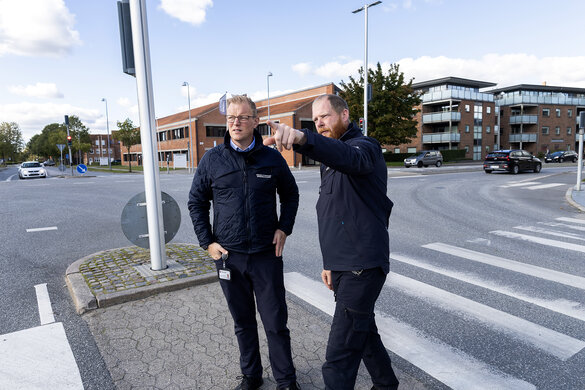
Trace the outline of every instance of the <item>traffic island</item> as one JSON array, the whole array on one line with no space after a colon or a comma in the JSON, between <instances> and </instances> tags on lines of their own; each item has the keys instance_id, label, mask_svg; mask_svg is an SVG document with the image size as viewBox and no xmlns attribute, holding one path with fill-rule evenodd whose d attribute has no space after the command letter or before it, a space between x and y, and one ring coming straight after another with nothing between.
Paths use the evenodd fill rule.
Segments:
<instances>
[{"instance_id":1,"label":"traffic island","mask_svg":"<svg viewBox=\"0 0 585 390\"><path fill-rule=\"evenodd\" d=\"M196 245L190 244L167 244L166 248L167 268L160 271L153 271L150 267L150 253L148 249L134 246L102 251L85 257L71 264L66 271L66 282L78 314L82 314L90 310L109 306L133 300L141 299L158 293L172 291L191 286L213 282L217 280L217 276L214 263L205 250Z\"/></svg>"}]
</instances>

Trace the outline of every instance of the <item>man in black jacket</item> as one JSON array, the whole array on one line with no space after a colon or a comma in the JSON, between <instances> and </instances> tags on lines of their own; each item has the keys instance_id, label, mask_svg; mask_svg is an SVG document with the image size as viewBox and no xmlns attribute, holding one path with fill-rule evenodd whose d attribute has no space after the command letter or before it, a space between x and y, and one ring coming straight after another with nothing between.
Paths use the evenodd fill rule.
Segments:
<instances>
[{"instance_id":1,"label":"man in black jacket","mask_svg":"<svg viewBox=\"0 0 585 390\"><path fill-rule=\"evenodd\" d=\"M299 201L298 187L286 162L278 151L263 145L262 137L255 129L259 122L255 103L245 95L233 96L228 102L227 113L227 130L224 143L208 151L200 161L190 190L188 208L201 247L207 250L216 263L221 286L235 325L235 332L239 345L242 380L236 389L257 389L263 384L262 367L259 346L254 295L266 333L272 370L279 389L297 389L295 369L292 360L283 275L282 253L287 236L291 235ZM277 214L276 193L280 197L280 219ZM213 201L213 229L210 223L210 205Z\"/></svg>"},{"instance_id":2,"label":"man in black jacket","mask_svg":"<svg viewBox=\"0 0 585 390\"><path fill-rule=\"evenodd\" d=\"M319 229L319 237L323 259L322 279L326 286L335 292L336 307L328 342L325 363L322 369L326 389L333 390L353 389L359 365L362 358L371 376L374 385L372 389L398 389L398 381L391 366L391 361L378 333L374 317L374 307L389 271L389 247L388 226L392 203L386 195L387 185L387 169L378 141L364 136L355 124L350 122L347 103L337 95L322 95L313 102L313 118L318 134L305 129L297 130L283 124L269 123L275 135L263 141L266 145L275 144L279 150L291 148L321 163L321 184L319 198L316 205Z\"/></svg>"}]
</instances>

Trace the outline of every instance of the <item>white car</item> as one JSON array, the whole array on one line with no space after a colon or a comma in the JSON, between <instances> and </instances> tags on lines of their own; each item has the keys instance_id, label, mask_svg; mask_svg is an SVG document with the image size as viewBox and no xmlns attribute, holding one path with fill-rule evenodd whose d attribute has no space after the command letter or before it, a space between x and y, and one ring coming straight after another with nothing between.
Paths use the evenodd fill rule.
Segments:
<instances>
[{"instance_id":1,"label":"white car","mask_svg":"<svg viewBox=\"0 0 585 390\"><path fill-rule=\"evenodd\" d=\"M47 171L39 162L35 161L28 161L22 163L18 169L18 173L19 179L31 178L36 177L40 177L47 178Z\"/></svg>"}]
</instances>

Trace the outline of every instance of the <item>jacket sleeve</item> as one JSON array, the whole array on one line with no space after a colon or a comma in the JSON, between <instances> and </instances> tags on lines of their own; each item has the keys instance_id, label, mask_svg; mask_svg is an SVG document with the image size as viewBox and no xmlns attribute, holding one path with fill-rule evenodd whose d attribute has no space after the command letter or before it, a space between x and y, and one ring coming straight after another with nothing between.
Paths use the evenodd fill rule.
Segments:
<instances>
[{"instance_id":1,"label":"jacket sleeve","mask_svg":"<svg viewBox=\"0 0 585 390\"><path fill-rule=\"evenodd\" d=\"M347 142L342 141L326 137L308 130L302 129L307 138L306 144L299 146L295 145L294 150L322 163L328 167L340 172L351 175L366 175L372 173L375 168L377 160L381 157L381 149L377 141L367 137L360 137L351 139Z\"/></svg>"},{"instance_id":2,"label":"jacket sleeve","mask_svg":"<svg viewBox=\"0 0 585 390\"><path fill-rule=\"evenodd\" d=\"M279 167L279 173L277 179L277 191L280 201L280 215L278 228L284 232L288 237L292 232L299 204L299 191L295 179L285 161L284 158L280 157L282 161Z\"/></svg>"},{"instance_id":3,"label":"jacket sleeve","mask_svg":"<svg viewBox=\"0 0 585 390\"><path fill-rule=\"evenodd\" d=\"M209 167L208 162L209 158L204 155L197 168L193 180L189 195L188 207L193 225L200 245L203 249L207 249L210 244L214 242L210 220L210 204L212 197L211 181L208 174Z\"/></svg>"}]
</instances>

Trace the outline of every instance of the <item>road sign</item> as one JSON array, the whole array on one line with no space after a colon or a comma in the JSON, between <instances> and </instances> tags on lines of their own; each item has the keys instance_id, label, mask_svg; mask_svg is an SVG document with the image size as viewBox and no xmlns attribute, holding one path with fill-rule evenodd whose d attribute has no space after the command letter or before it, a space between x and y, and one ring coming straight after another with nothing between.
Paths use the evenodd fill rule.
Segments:
<instances>
[{"instance_id":1,"label":"road sign","mask_svg":"<svg viewBox=\"0 0 585 390\"><path fill-rule=\"evenodd\" d=\"M56 144L56 145L58 148L60 152L62 152L66 145L64 144Z\"/></svg>"},{"instance_id":2,"label":"road sign","mask_svg":"<svg viewBox=\"0 0 585 390\"><path fill-rule=\"evenodd\" d=\"M77 169L77 171L81 174L83 174L87 172L87 166L86 166L83 164L79 164L76 169Z\"/></svg>"},{"instance_id":3,"label":"road sign","mask_svg":"<svg viewBox=\"0 0 585 390\"><path fill-rule=\"evenodd\" d=\"M135 245L145 248L149 248L148 229L148 223L146 209L146 196L144 191L135 196L127 203L122 212L121 223L123 232L128 239ZM177 233L180 226L181 218L181 213L178 204L171 196L161 191L164 231L165 244L171 241Z\"/></svg>"}]
</instances>

